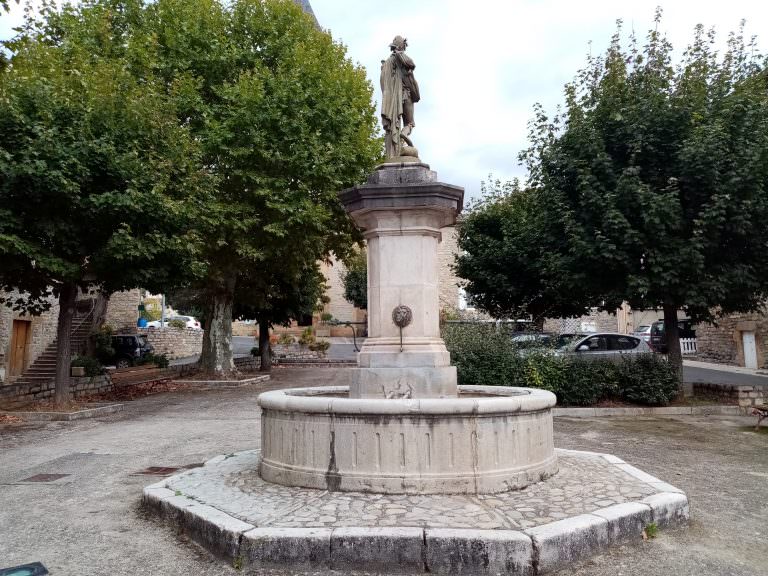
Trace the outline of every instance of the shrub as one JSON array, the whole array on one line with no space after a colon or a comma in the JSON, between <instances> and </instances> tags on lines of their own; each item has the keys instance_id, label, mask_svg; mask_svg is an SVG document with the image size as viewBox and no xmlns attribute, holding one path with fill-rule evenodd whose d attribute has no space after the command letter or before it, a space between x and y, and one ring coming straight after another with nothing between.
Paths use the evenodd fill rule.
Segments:
<instances>
[{"instance_id":1,"label":"shrub","mask_svg":"<svg viewBox=\"0 0 768 576\"><path fill-rule=\"evenodd\" d=\"M140 365L153 364L159 368L167 368L170 362L166 354L157 354L151 353L146 355L136 363Z\"/></svg>"},{"instance_id":2,"label":"shrub","mask_svg":"<svg viewBox=\"0 0 768 576\"><path fill-rule=\"evenodd\" d=\"M167 325L172 328L181 329L186 329L187 325L185 321L181 319L176 318L169 321L168 321Z\"/></svg>"},{"instance_id":3,"label":"shrub","mask_svg":"<svg viewBox=\"0 0 768 576\"><path fill-rule=\"evenodd\" d=\"M323 312L320 317L321 321L325 323L329 323L333 321L333 316L332 314L327 312Z\"/></svg>"},{"instance_id":4,"label":"shrub","mask_svg":"<svg viewBox=\"0 0 768 576\"><path fill-rule=\"evenodd\" d=\"M679 389L679 376L674 366L663 358L653 355L641 355L636 358L623 360L618 366L620 376L618 380L618 394L624 399L631 402L650 405L663 405L675 398Z\"/></svg>"},{"instance_id":5,"label":"shrub","mask_svg":"<svg viewBox=\"0 0 768 576\"><path fill-rule=\"evenodd\" d=\"M525 362L512 345L507 331L490 324L448 323L443 328L443 337L450 353L452 362L457 368L459 383L469 385L525 386Z\"/></svg>"},{"instance_id":6,"label":"shrub","mask_svg":"<svg viewBox=\"0 0 768 576\"><path fill-rule=\"evenodd\" d=\"M558 389L552 390L558 398L558 405L585 406L593 405L609 395L609 391L614 389L616 373L615 366L609 361L600 360L594 361L572 358L558 357L554 359L562 365L566 377L561 381Z\"/></svg>"},{"instance_id":7,"label":"shrub","mask_svg":"<svg viewBox=\"0 0 768 576\"><path fill-rule=\"evenodd\" d=\"M312 327L307 327L302 333L299 339L299 344L303 346L307 346L315 342L315 337L312 331Z\"/></svg>"},{"instance_id":8,"label":"shrub","mask_svg":"<svg viewBox=\"0 0 768 576\"><path fill-rule=\"evenodd\" d=\"M647 405L666 404L676 396L679 384L678 376L673 367L662 358L651 354L621 357L620 361L584 359L572 356L557 356L545 351L524 354L512 343L510 331L489 324L447 323L443 328L443 336L451 356L452 363L457 366L459 384L515 386L546 389L556 394L560 405L584 406L593 405L601 400L614 398Z\"/></svg>"},{"instance_id":9,"label":"shrub","mask_svg":"<svg viewBox=\"0 0 768 576\"><path fill-rule=\"evenodd\" d=\"M308 344L308 348L313 351L318 351L324 353L329 349L330 345L330 341L324 340L316 340Z\"/></svg>"},{"instance_id":10,"label":"shrub","mask_svg":"<svg viewBox=\"0 0 768 576\"><path fill-rule=\"evenodd\" d=\"M279 336L277 340L277 343L281 345L290 345L295 343L295 339L292 335L285 333Z\"/></svg>"},{"instance_id":11,"label":"shrub","mask_svg":"<svg viewBox=\"0 0 768 576\"><path fill-rule=\"evenodd\" d=\"M114 330L112 326L108 324L104 324L91 334L94 345L94 350L96 358L103 363L110 363L114 358L115 354L115 350L112 346L112 337Z\"/></svg>"},{"instance_id":12,"label":"shrub","mask_svg":"<svg viewBox=\"0 0 768 576\"><path fill-rule=\"evenodd\" d=\"M95 358L84 356L75 356L71 362L71 367L84 367L86 376L92 377L101 375L103 371L103 367L99 361Z\"/></svg>"}]
</instances>

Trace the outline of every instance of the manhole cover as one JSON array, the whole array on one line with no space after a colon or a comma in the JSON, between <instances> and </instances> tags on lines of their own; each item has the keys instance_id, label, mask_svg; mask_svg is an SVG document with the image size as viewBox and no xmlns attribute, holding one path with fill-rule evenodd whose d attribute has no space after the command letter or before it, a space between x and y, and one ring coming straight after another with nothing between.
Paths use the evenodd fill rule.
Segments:
<instances>
[{"instance_id":1,"label":"manhole cover","mask_svg":"<svg viewBox=\"0 0 768 576\"><path fill-rule=\"evenodd\" d=\"M27 564L9 568L0 569L0 576L44 576L49 574L48 570L40 562L34 562L36 563Z\"/></svg>"},{"instance_id":2,"label":"manhole cover","mask_svg":"<svg viewBox=\"0 0 768 576\"><path fill-rule=\"evenodd\" d=\"M44 473L42 474L38 474L25 479L21 480L21 482L34 482L43 483L52 482L65 477L70 476L70 474L48 474ZM0 576L2 576L2 572L0 572Z\"/></svg>"}]
</instances>

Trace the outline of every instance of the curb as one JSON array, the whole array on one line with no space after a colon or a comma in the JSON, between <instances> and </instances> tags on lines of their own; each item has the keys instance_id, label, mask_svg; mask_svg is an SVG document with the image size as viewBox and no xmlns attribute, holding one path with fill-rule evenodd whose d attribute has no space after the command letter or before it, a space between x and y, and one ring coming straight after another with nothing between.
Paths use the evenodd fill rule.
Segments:
<instances>
[{"instance_id":1,"label":"curb","mask_svg":"<svg viewBox=\"0 0 768 576\"><path fill-rule=\"evenodd\" d=\"M261 375L256 377L240 380L178 380L180 379L173 380L175 383L187 385L196 388L212 389L225 388L237 388L263 382L269 381L271 377L268 375Z\"/></svg>"},{"instance_id":2,"label":"curb","mask_svg":"<svg viewBox=\"0 0 768 576\"><path fill-rule=\"evenodd\" d=\"M598 456L629 474L661 491L640 501L619 504L524 530L497 530L397 527L388 528L366 527L296 528L257 527L233 517L215 508L169 490L166 486L167 479L143 489L142 505L174 524L176 528L218 556L252 573L267 568L315 569L385 571L389 573L482 574L500 574L531 576L549 573L596 554L606 547L641 537L643 529L653 521L662 529L686 524L690 516L688 499L682 491L628 464L613 455L569 450L559 450L573 455ZM208 460L207 465L213 465L223 460L221 456Z\"/></svg>"},{"instance_id":3,"label":"curb","mask_svg":"<svg viewBox=\"0 0 768 576\"><path fill-rule=\"evenodd\" d=\"M613 416L644 416L677 415L744 415L741 407L733 405L713 405L709 406L667 407L619 407L615 408L565 407L554 407L553 412L553 417L572 417L579 418Z\"/></svg>"},{"instance_id":4,"label":"curb","mask_svg":"<svg viewBox=\"0 0 768 576\"><path fill-rule=\"evenodd\" d=\"M69 421L85 419L103 416L119 412L124 409L124 404L110 404L103 406L99 406L73 412L39 412L33 411L29 412L13 411L0 411L0 414L15 416L29 422Z\"/></svg>"}]
</instances>

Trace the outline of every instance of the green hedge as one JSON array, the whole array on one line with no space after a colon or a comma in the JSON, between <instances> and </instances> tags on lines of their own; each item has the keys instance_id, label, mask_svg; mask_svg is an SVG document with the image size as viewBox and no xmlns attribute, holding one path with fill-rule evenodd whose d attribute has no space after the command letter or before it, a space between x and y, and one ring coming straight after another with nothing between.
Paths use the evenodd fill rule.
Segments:
<instances>
[{"instance_id":1,"label":"green hedge","mask_svg":"<svg viewBox=\"0 0 768 576\"><path fill-rule=\"evenodd\" d=\"M522 355L512 342L510 333L493 325L473 324L445 324L443 334L453 364L457 367L459 383L467 385L492 385L529 387L547 389L556 394L559 405L590 406L604 399L619 399L634 403L648 405L665 405L677 395L679 384L678 375L665 359L653 354L621 357L621 361L601 360L587 360L572 356L556 356L545 351Z\"/></svg>"}]
</instances>

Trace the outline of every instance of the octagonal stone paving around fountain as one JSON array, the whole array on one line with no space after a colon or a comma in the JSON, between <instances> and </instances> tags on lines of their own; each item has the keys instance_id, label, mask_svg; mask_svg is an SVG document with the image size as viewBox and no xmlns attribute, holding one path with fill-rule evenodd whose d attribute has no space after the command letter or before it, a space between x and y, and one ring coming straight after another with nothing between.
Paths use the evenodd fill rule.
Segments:
<instances>
[{"instance_id":1,"label":"octagonal stone paving around fountain","mask_svg":"<svg viewBox=\"0 0 768 576\"><path fill-rule=\"evenodd\" d=\"M282 486L266 482L258 475L261 451L251 450L216 457L202 466L165 479L144 489L144 503L189 536L229 562L255 572L267 566L301 569L365 569L370 571L454 574L544 574L589 556L610 545L640 537L644 528L653 521L662 529L688 521L688 500L680 490L607 454L557 450L560 473L523 489L494 494L380 494L330 491Z\"/></svg>"}]
</instances>

